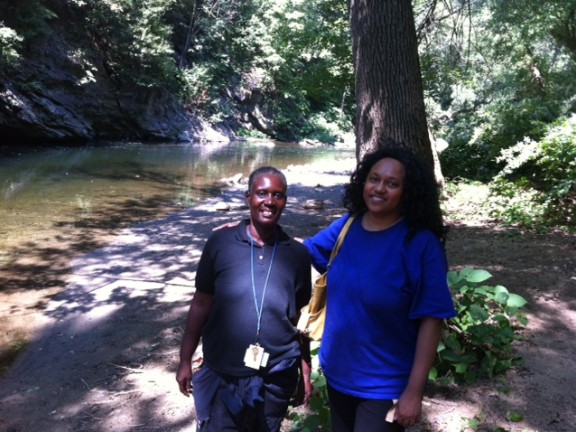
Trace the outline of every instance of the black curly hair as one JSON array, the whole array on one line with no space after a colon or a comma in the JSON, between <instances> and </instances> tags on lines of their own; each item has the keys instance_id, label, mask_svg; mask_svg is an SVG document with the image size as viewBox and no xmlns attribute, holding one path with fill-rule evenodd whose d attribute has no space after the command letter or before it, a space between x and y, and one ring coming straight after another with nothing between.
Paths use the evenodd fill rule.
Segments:
<instances>
[{"instance_id":1,"label":"black curly hair","mask_svg":"<svg viewBox=\"0 0 576 432\"><path fill-rule=\"evenodd\" d=\"M370 153L366 154L357 166L344 190L343 205L350 214L361 214L367 211L367 207L363 199L364 184L372 167L383 158L391 158L401 162L405 169L405 175L404 190L400 205L402 214L410 227L409 240L418 230L427 229L436 235L444 245L447 234L447 228L444 224L439 198L439 190L432 172L419 156L405 148L396 146L382 148Z\"/></svg>"}]
</instances>

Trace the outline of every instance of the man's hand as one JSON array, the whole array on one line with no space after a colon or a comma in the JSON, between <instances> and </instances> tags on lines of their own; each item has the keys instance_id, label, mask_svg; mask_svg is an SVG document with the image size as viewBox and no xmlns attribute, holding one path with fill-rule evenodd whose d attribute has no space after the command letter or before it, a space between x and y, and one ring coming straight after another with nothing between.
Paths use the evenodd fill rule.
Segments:
<instances>
[{"instance_id":1,"label":"man's hand","mask_svg":"<svg viewBox=\"0 0 576 432\"><path fill-rule=\"evenodd\" d=\"M191 363L181 362L178 369L176 377L179 387L180 392L188 398L191 394L191 382L192 372Z\"/></svg>"},{"instance_id":2,"label":"man's hand","mask_svg":"<svg viewBox=\"0 0 576 432\"><path fill-rule=\"evenodd\" d=\"M311 379L303 379L303 377L300 377L297 388L295 393L294 398L291 402L293 406L298 406L309 403L311 398L313 394L314 388L310 380Z\"/></svg>"}]
</instances>

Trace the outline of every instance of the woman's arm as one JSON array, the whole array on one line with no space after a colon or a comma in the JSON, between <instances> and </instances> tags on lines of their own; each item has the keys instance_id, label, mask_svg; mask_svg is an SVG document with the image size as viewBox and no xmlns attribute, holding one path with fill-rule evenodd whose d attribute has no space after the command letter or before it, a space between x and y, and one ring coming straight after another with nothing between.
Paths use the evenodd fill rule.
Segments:
<instances>
[{"instance_id":1,"label":"woman's arm","mask_svg":"<svg viewBox=\"0 0 576 432\"><path fill-rule=\"evenodd\" d=\"M408 383L397 404L394 420L405 427L411 426L420 421L422 412L422 398L427 381L429 372L433 364L436 355L438 344L440 340L442 328L442 322L439 318L425 317L421 321L418 334L415 357Z\"/></svg>"}]
</instances>

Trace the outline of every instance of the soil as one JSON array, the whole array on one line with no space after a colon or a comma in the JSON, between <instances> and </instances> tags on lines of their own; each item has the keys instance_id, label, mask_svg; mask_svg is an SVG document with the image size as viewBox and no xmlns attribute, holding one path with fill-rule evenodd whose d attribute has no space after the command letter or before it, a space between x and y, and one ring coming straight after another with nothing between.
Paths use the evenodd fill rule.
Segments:
<instances>
[{"instance_id":1,"label":"soil","mask_svg":"<svg viewBox=\"0 0 576 432\"><path fill-rule=\"evenodd\" d=\"M176 212L168 206L156 219L124 229L94 229L72 235L64 230L48 233L40 251L38 245L22 250L17 262L1 264L0 320L5 331L4 347L21 344L25 347L0 380L0 431L175 431L194 430L193 401L179 394L174 377L184 320L193 291L194 269L204 242L214 226L247 215L241 192L245 186L229 179L229 189L217 200L207 200L196 207ZM452 269L470 267L487 269L493 276L489 283L502 285L527 299L529 324L522 334L526 338L515 347L523 362L503 375L467 386L431 387L426 395L424 420L410 431L458 432L467 431L573 431L576 424L576 406L573 395L576 379L576 236L560 233L536 234L498 227L477 211L484 192L481 188L462 189L448 200L447 209L452 227L447 251ZM292 167L287 170L291 196L281 223L287 231L300 238L311 235L343 213L339 205L342 184L347 182L351 161L337 161L328 168L321 166ZM509 412L521 413L522 421L513 422L506 419Z\"/></svg>"}]
</instances>

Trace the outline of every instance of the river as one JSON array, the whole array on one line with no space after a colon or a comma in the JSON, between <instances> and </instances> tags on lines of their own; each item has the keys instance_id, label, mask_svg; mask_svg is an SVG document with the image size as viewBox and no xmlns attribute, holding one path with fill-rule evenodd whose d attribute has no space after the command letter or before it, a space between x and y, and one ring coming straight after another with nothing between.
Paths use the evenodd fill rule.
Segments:
<instances>
[{"instance_id":1,"label":"river","mask_svg":"<svg viewBox=\"0 0 576 432\"><path fill-rule=\"evenodd\" d=\"M0 266L14 261L15 256L27 252L29 248L45 247L70 235L77 237L117 228L123 228L139 222L156 218L191 205L205 197L217 195L220 189L220 180L240 174L246 175L259 166L272 165L282 169L292 165L301 165L322 160L330 161L339 157L350 157L354 150L322 146L301 146L287 143L248 141L228 143L183 143L179 144L107 143L78 148L47 148L0 158ZM81 248L90 249L91 239L87 237Z\"/></svg>"}]
</instances>

